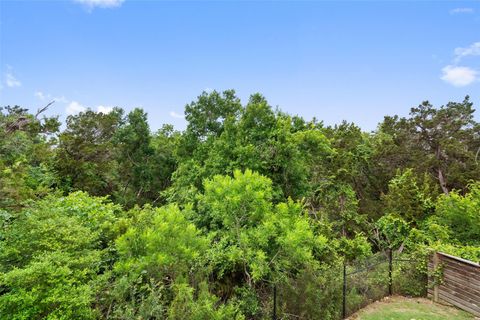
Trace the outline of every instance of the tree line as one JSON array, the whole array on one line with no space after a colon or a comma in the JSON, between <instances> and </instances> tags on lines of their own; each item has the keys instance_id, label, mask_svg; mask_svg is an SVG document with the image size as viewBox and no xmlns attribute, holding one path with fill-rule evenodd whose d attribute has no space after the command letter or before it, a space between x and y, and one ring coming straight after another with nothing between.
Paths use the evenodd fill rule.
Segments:
<instances>
[{"instance_id":1,"label":"tree line","mask_svg":"<svg viewBox=\"0 0 480 320\"><path fill-rule=\"evenodd\" d=\"M325 283L335 280L334 267L388 249L413 255L425 255L433 248L476 260L480 260L480 124L475 121L473 105L469 98L437 107L425 102L411 109L408 117L386 116L374 132L365 132L353 123L344 122L329 127L316 119L307 120L272 107L261 94L253 94L244 105L232 90L203 93L185 107L186 130L178 131L168 124L155 132L151 132L145 110L135 109L126 114L120 107L104 113L89 110L67 117L63 127L57 117L42 116L44 110L34 113L17 105L0 108L0 319L264 319L270 314L272 284L283 283L295 288L315 284L298 299L292 295L281 307L300 317L308 312L311 318L334 319L339 311L333 301L337 292L329 292L331 301L319 301L328 289Z\"/></svg>"}]
</instances>

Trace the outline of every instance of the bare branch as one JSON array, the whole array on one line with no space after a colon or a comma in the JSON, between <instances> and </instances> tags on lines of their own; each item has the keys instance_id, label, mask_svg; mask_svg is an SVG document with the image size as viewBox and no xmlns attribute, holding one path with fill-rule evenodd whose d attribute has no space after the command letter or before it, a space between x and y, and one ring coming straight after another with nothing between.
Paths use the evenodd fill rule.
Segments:
<instances>
[{"instance_id":1,"label":"bare branch","mask_svg":"<svg viewBox=\"0 0 480 320\"><path fill-rule=\"evenodd\" d=\"M55 103L55 100L53 100L44 107L38 110L35 116L35 119L38 120L38 116L45 111L54 103Z\"/></svg>"}]
</instances>

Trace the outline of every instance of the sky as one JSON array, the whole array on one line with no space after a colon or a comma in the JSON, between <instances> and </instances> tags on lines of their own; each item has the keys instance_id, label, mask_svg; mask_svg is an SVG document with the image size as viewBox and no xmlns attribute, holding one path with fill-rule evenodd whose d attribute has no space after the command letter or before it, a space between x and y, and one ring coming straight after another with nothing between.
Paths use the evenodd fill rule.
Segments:
<instances>
[{"instance_id":1,"label":"sky","mask_svg":"<svg viewBox=\"0 0 480 320\"><path fill-rule=\"evenodd\" d=\"M250 94L261 92L271 105L291 114L321 120L330 125L346 120L355 123L367 131L374 130L385 115L408 115L409 109L427 100L438 106L470 96L476 107L480 109L480 1L336 1L178 1L102 0L24 1L0 0L0 106L19 105L35 111L52 100L56 101L47 112L64 118L89 108L106 113L115 105L130 110L138 106L148 112L151 129L156 130L168 122L180 130L185 128L184 107L204 91L234 89L245 104ZM476 111L476 119L480 120L480 111Z\"/></svg>"}]
</instances>

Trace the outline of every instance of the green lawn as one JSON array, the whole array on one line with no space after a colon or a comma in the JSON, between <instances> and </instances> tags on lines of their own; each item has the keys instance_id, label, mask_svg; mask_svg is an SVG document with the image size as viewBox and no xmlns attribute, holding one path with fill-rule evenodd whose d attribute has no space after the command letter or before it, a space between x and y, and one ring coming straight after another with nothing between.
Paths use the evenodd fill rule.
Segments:
<instances>
[{"instance_id":1,"label":"green lawn","mask_svg":"<svg viewBox=\"0 0 480 320\"><path fill-rule=\"evenodd\" d=\"M348 319L363 320L454 320L475 319L475 317L461 310L455 308L433 303L429 300L420 298L390 297L372 304L361 310Z\"/></svg>"}]
</instances>

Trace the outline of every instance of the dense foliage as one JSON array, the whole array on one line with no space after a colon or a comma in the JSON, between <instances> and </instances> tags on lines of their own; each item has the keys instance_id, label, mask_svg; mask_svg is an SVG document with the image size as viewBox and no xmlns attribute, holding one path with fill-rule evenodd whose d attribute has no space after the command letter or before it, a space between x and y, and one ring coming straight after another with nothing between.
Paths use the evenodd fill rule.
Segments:
<instances>
[{"instance_id":1,"label":"dense foliage","mask_svg":"<svg viewBox=\"0 0 480 320\"><path fill-rule=\"evenodd\" d=\"M474 110L469 98L437 108L426 102L412 109L408 117L387 116L375 132L365 132L351 122L328 127L314 119L310 121L284 113L271 107L263 96L255 93L244 106L233 90L223 92L203 93L184 109L188 127L181 133L168 124L156 132L151 132L145 111L137 108L127 114L119 107L107 114L89 110L68 117L62 130L57 117L42 117L18 106L0 108L0 319L262 319L271 317L273 286L281 288L279 309L293 316L315 319L333 319L339 316L339 290L342 265L389 249L419 257L432 248L480 261L480 126L474 119Z\"/></svg>"}]
</instances>

